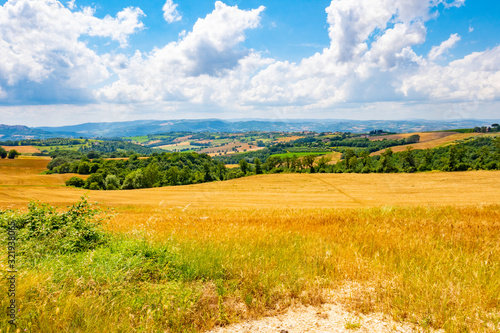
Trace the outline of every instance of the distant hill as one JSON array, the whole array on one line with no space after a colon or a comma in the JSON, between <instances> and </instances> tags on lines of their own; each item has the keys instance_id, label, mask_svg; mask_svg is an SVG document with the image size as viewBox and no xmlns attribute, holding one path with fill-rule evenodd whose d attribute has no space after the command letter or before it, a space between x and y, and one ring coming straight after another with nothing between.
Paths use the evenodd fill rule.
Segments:
<instances>
[{"instance_id":1,"label":"distant hill","mask_svg":"<svg viewBox=\"0 0 500 333\"><path fill-rule=\"evenodd\" d=\"M0 141L31 139L45 139L57 137L73 137L77 135L76 133L60 133L56 131L46 131L42 129L32 128L26 126L20 125L6 125L0 124Z\"/></svg>"},{"instance_id":2,"label":"distant hill","mask_svg":"<svg viewBox=\"0 0 500 333\"><path fill-rule=\"evenodd\" d=\"M235 120L204 119L196 120L144 120L120 122L87 123L69 126L31 128L24 126L16 126L0 125L0 141L32 138L37 139L57 137L83 137L87 138L104 137L122 137L162 133L174 131L203 132L235 132L258 131L275 131L294 132L299 131L332 132L339 131L357 133L380 129L387 131L402 133L444 130L460 128L470 128L490 125L499 120L476 120L472 119L444 121L422 120L403 120L399 121L383 120L366 121L362 120L351 120L291 119L269 120L257 119Z\"/></svg>"}]
</instances>

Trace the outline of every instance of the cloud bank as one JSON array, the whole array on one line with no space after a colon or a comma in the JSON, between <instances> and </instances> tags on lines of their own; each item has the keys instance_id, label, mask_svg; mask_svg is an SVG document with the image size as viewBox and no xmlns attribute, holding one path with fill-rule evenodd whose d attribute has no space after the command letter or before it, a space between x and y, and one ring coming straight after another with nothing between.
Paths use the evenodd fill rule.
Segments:
<instances>
[{"instance_id":1,"label":"cloud bank","mask_svg":"<svg viewBox=\"0 0 500 333\"><path fill-rule=\"evenodd\" d=\"M56 0L10 0L0 7L0 105L38 104L129 104L180 112L184 110L229 110L244 117L258 110L301 110L304 117L315 110L328 110L350 103L365 105L380 103L451 103L475 100L481 102L498 100L500 96L500 46L468 55L461 59L445 63L447 55L462 39L457 33L431 48L428 54L417 54L414 48L426 41L428 20L438 19L438 8L463 7L465 0L332 0L326 11L330 46L298 63L276 60L244 46L247 31L259 28L265 7L245 10L216 1L212 12L197 20L191 30L174 41L146 53L137 51L131 56L116 52L99 54L83 40L88 36L108 39L126 49L130 35L145 28L140 20L144 13L137 7L126 7L114 17L97 18L92 8L86 7L74 12L74 1L66 7ZM163 7L164 19L170 23L182 20L173 0L167 0Z\"/></svg>"}]
</instances>

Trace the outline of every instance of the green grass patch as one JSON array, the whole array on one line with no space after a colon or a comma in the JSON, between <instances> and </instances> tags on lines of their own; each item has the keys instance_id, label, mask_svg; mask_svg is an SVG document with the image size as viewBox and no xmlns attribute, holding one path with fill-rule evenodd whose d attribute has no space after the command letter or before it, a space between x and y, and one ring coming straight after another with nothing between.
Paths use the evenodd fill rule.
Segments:
<instances>
[{"instance_id":1,"label":"green grass patch","mask_svg":"<svg viewBox=\"0 0 500 333\"><path fill-rule=\"evenodd\" d=\"M282 158L287 157L291 157L295 156L297 157L301 157L309 155L317 155L319 156L331 153L332 152L291 152L289 153L275 154L270 156L277 156Z\"/></svg>"},{"instance_id":2,"label":"green grass patch","mask_svg":"<svg viewBox=\"0 0 500 333\"><path fill-rule=\"evenodd\" d=\"M205 148L205 147L196 146L192 145L176 145L178 146L159 147L152 147L154 148L158 148L167 151L171 152L175 151L190 152L194 151L198 151Z\"/></svg>"},{"instance_id":3,"label":"green grass patch","mask_svg":"<svg viewBox=\"0 0 500 333\"><path fill-rule=\"evenodd\" d=\"M133 141L141 144L150 141L150 138L148 136L144 135L142 136L137 136L127 137L123 137L123 139L127 140L131 140Z\"/></svg>"}]
</instances>

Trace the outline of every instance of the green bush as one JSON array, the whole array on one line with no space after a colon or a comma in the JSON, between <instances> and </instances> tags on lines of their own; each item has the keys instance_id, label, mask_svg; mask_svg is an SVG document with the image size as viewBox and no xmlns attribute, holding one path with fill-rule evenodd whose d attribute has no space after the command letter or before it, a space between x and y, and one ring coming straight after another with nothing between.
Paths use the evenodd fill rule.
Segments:
<instances>
[{"instance_id":1,"label":"green bush","mask_svg":"<svg viewBox=\"0 0 500 333\"><path fill-rule=\"evenodd\" d=\"M74 176L75 177L71 177L68 181L65 182L66 186L83 187L85 184L85 180L84 180L81 178Z\"/></svg>"},{"instance_id":2,"label":"green bush","mask_svg":"<svg viewBox=\"0 0 500 333\"><path fill-rule=\"evenodd\" d=\"M34 202L28 203L28 212L24 213L13 211L0 211L0 229L7 229L10 222L14 221L18 233L17 236L20 246L20 252L30 256L38 254L57 253L69 253L80 252L90 250L107 242L108 236L102 227L102 223L106 218L99 209L94 208L93 205L89 204L86 197L82 197L80 201L76 203L66 211L61 213L57 212L56 208L45 204Z\"/></svg>"},{"instance_id":3,"label":"green bush","mask_svg":"<svg viewBox=\"0 0 500 333\"><path fill-rule=\"evenodd\" d=\"M9 151L7 156L9 160L10 159L13 159L17 157L18 155L22 155L14 149L13 149Z\"/></svg>"}]
</instances>

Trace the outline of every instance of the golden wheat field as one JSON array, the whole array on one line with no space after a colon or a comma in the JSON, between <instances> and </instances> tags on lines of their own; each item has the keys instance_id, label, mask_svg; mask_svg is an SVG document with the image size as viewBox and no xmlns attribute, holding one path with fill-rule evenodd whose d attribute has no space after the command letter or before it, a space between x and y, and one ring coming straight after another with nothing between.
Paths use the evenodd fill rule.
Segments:
<instances>
[{"instance_id":1,"label":"golden wheat field","mask_svg":"<svg viewBox=\"0 0 500 333\"><path fill-rule=\"evenodd\" d=\"M410 133L410 135L415 134L421 135L421 141L417 143L392 147L391 148L393 152L401 152L407 149L409 146L415 149L430 149L452 144L455 141L467 139L472 137L485 136L496 136L496 133L464 133L442 132L436 133ZM376 155L380 155L385 149L369 154L372 156ZM437 134L444 134L441 136ZM425 135L427 134L433 134L431 135Z\"/></svg>"},{"instance_id":2,"label":"golden wheat field","mask_svg":"<svg viewBox=\"0 0 500 333\"><path fill-rule=\"evenodd\" d=\"M152 244L164 244L193 280L159 283L153 278L133 285L119 284L93 265L92 253L82 258L85 264L77 263L65 279L56 271L27 272L19 293L24 298L38 290L24 305L24 310L37 313L36 331L199 332L244 319L279 313L295 302L319 304L325 301L326 294L354 283L362 288L340 299L341 304L354 313L382 312L394 319L413 324L416 330L441 329L447 332L498 332L500 326L500 171L486 171L447 173L439 172L408 174L295 174L261 175L227 181L185 186L123 191L90 191L61 186L70 175L39 175L48 161L40 159L0 160L0 208L24 208L31 199L61 206L72 204L84 194L104 207L112 207L114 212L106 227L114 233L136 237ZM92 273L78 277L78 265L94 267ZM134 271L130 268L119 273L128 277ZM77 329L67 324L78 317Z\"/></svg>"},{"instance_id":3,"label":"golden wheat field","mask_svg":"<svg viewBox=\"0 0 500 333\"><path fill-rule=\"evenodd\" d=\"M6 150L9 151L13 149L14 149L20 153L40 153L40 150L37 148L33 146L0 146L2 147Z\"/></svg>"},{"instance_id":4,"label":"golden wheat field","mask_svg":"<svg viewBox=\"0 0 500 333\"><path fill-rule=\"evenodd\" d=\"M460 134L456 132L415 132L413 133L403 133L388 135L379 136L375 136L369 137L369 141L374 141L386 139L389 140L397 140L401 139L406 138L413 135L419 135L420 137L420 142L422 142L434 140L438 139L457 134Z\"/></svg>"},{"instance_id":5,"label":"golden wheat field","mask_svg":"<svg viewBox=\"0 0 500 333\"><path fill-rule=\"evenodd\" d=\"M107 206L126 206L147 207L151 206L182 207L188 205L193 208L215 208L220 207L236 209L245 208L336 208L377 207L390 205L433 206L453 205L460 206L475 204L500 204L500 171L455 172L451 173L437 172L410 174L298 174L260 175L221 182L216 182L193 185L122 191L92 191L65 187L63 182L75 174L40 175L49 161L45 159L29 158L31 159L0 160L0 207L11 205L18 207L24 206L31 200L37 200L56 205L69 205L87 192L91 201L97 201Z\"/></svg>"}]
</instances>

